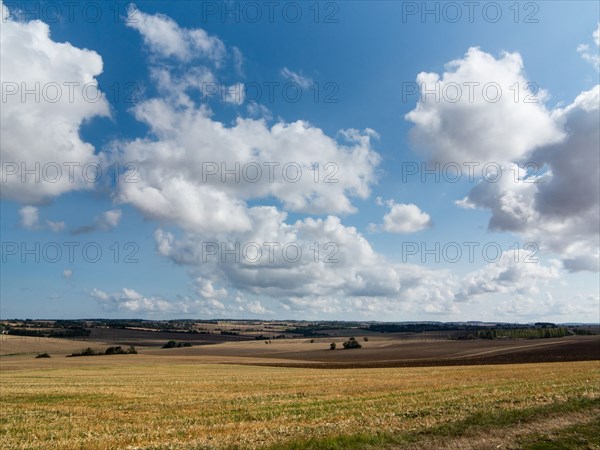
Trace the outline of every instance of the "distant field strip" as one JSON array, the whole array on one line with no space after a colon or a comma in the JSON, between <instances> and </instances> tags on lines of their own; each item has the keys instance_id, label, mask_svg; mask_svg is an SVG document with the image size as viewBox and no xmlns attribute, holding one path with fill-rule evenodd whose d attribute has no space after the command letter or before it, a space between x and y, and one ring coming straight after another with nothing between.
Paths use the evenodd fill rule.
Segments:
<instances>
[{"instance_id":1,"label":"distant field strip","mask_svg":"<svg viewBox=\"0 0 600 450\"><path fill-rule=\"evenodd\" d=\"M366 369L331 371L309 369L197 364L167 365L158 358L154 364L116 365L112 366L88 364L78 367L14 370L1 373L2 416L0 440L4 449L102 449L149 448L156 449L231 448L400 448L420 440L446 442L450 439L478 440L477 432L490 429L502 437L502 429L547 419L558 429L563 415L565 427L581 422L595 434L600 400L600 365L598 361L509 365ZM597 448L588 443L585 448Z\"/></svg>"}]
</instances>

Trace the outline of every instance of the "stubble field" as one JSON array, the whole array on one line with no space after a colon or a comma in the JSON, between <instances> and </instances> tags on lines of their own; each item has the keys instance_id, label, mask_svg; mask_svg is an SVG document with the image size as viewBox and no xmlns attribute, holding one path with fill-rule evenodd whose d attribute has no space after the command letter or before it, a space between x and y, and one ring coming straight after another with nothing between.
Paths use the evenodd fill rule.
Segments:
<instances>
[{"instance_id":1,"label":"stubble field","mask_svg":"<svg viewBox=\"0 0 600 450\"><path fill-rule=\"evenodd\" d=\"M507 365L350 369L337 370L196 363L180 361L176 364L152 355L116 355L82 358L37 360L34 367L26 365L5 370L6 356L1 378L1 440L3 449L94 449L317 448L560 448L535 446L546 439L573 448L598 448L600 397L600 367L598 361Z\"/></svg>"}]
</instances>

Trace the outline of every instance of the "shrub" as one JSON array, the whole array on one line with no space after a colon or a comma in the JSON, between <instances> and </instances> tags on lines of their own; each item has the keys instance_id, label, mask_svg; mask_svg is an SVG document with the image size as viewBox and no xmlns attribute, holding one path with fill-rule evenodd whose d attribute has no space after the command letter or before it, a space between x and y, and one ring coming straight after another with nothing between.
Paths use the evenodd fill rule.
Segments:
<instances>
[{"instance_id":1,"label":"shrub","mask_svg":"<svg viewBox=\"0 0 600 450\"><path fill-rule=\"evenodd\" d=\"M124 349L120 346L113 346L106 348L105 352L97 352L93 350L93 349L89 347L85 349L80 352L75 352L70 355L67 355L67 357L93 356L105 355L126 354L137 354L137 351L134 346L130 346L128 349Z\"/></svg>"},{"instance_id":2,"label":"shrub","mask_svg":"<svg viewBox=\"0 0 600 450\"><path fill-rule=\"evenodd\" d=\"M367 338L366 336L362 339L366 342L368 342L369 338L368 340L368 336Z\"/></svg>"},{"instance_id":3,"label":"shrub","mask_svg":"<svg viewBox=\"0 0 600 450\"><path fill-rule=\"evenodd\" d=\"M336 348L337 347L335 342L333 343L331 343L330 346L330 350L335 350Z\"/></svg>"},{"instance_id":4,"label":"shrub","mask_svg":"<svg viewBox=\"0 0 600 450\"><path fill-rule=\"evenodd\" d=\"M353 337L352 336L349 340L344 342L343 345L344 349L350 349L357 348L361 348L361 346L359 342Z\"/></svg>"},{"instance_id":5,"label":"shrub","mask_svg":"<svg viewBox=\"0 0 600 450\"><path fill-rule=\"evenodd\" d=\"M115 347L108 347L105 352L105 355L122 354L137 354L137 351L134 346L130 346L127 350L123 349L120 345Z\"/></svg>"},{"instance_id":6,"label":"shrub","mask_svg":"<svg viewBox=\"0 0 600 450\"><path fill-rule=\"evenodd\" d=\"M51 356L47 353L41 353L36 356L36 358L50 358Z\"/></svg>"},{"instance_id":7,"label":"shrub","mask_svg":"<svg viewBox=\"0 0 600 450\"><path fill-rule=\"evenodd\" d=\"M79 352L75 352L70 355L66 355L69 357L91 356L99 355L103 354L95 351L91 348L89 347Z\"/></svg>"},{"instance_id":8,"label":"shrub","mask_svg":"<svg viewBox=\"0 0 600 450\"><path fill-rule=\"evenodd\" d=\"M114 347L108 347L105 351L105 355L119 354L123 354L124 352L124 351L121 346L116 346Z\"/></svg>"},{"instance_id":9,"label":"shrub","mask_svg":"<svg viewBox=\"0 0 600 450\"><path fill-rule=\"evenodd\" d=\"M162 348L172 348L189 347L193 345L189 342L178 342L173 340L169 340L165 345L164 344Z\"/></svg>"}]
</instances>

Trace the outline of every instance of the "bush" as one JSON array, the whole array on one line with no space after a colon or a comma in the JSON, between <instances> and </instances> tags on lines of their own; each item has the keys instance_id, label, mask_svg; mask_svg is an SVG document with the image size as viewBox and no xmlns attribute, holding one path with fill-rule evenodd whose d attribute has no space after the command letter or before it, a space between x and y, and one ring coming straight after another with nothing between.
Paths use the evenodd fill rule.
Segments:
<instances>
[{"instance_id":1,"label":"bush","mask_svg":"<svg viewBox=\"0 0 600 450\"><path fill-rule=\"evenodd\" d=\"M119 354L123 354L124 352L124 351L121 346L117 346L115 347L108 347L105 351L105 355Z\"/></svg>"},{"instance_id":2,"label":"bush","mask_svg":"<svg viewBox=\"0 0 600 450\"><path fill-rule=\"evenodd\" d=\"M50 358L51 356L47 353L41 353L36 356L36 358Z\"/></svg>"},{"instance_id":3,"label":"bush","mask_svg":"<svg viewBox=\"0 0 600 450\"><path fill-rule=\"evenodd\" d=\"M368 336L367 338L366 336L362 339L366 342L368 342L369 338L368 340Z\"/></svg>"},{"instance_id":4,"label":"bush","mask_svg":"<svg viewBox=\"0 0 600 450\"><path fill-rule=\"evenodd\" d=\"M124 349L120 346L113 346L106 348L105 352L97 352L93 350L93 349L89 347L85 349L80 352L75 352L70 355L67 355L67 357L93 356L105 355L126 354L137 354L137 351L134 346L130 346L128 349Z\"/></svg>"},{"instance_id":5,"label":"bush","mask_svg":"<svg viewBox=\"0 0 600 450\"><path fill-rule=\"evenodd\" d=\"M92 356L104 354L103 353L99 353L93 350L93 349L89 347L79 352L75 352L70 355L66 355L69 357Z\"/></svg>"},{"instance_id":6,"label":"bush","mask_svg":"<svg viewBox=\"0 0 600 450\"><path fill-rule=\"evenodd\" d=\"M171 340L167 342L162 348L172 348L189 347L193 345L189 342L177 342L173 340Z\"/></svg>"},{"instance_id":7,"label":"bush","mask_svg":"<svg viewBox=\"0 0 600 450\"><path fill-rule=\"evenodd\" d=\"M330 350L335 350L337 346L336 347L336 343L331 343L330 346Z\"/></svg>"},{"instance_id":8,"label":"bush","mask_svg":"<svg viewBox=\"0 0 600 450\"><path fill-rule=\"evenodd\" d=\"M361 348L361 346L359 342L353 337L352 336L349 340L344 342L343 345L344 349L350 349L357 348Z\"/></svg>"},{"instance_id":9,"label":"bush","mask_svg":"<svg viewBox=\"0 0 600 450\"><path fill-rule=\"evenodd\" d=\"M105 352L105 355L122 354L137 354L137 351L134 346L130 346L127 350L123 349L120 345L115 347L108 347Z\"/></svg>"}]
</instances>

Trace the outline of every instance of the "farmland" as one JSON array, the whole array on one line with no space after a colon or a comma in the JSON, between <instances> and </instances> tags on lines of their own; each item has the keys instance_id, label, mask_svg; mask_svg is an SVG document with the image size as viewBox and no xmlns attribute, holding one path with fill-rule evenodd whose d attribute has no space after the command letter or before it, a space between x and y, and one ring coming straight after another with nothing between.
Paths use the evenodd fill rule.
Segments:
<instances>
[{"instance_id":1,"label":"farmland","mask_svg":"<svg viewBox=\"0 0 600 450\"><path fill-rule=\"evenodd\" d=\"M5 448L84 448L101 449L124 448L254 448L266 446L322 448L338 436L347 448L360 448L369 443L376 445L409 444L419 436L431 443L457 437L488 445L501 441L502 428L521 423L559 420L559 426L590 422L598 414L600 391L598 385L598 362L437 368L361 369L349 371L326 371L315 369L284 368L199 364L166 364L157 359L145 359L133 365L128 364L125 357L99 357L103 359L77 367L27 369L2 373L2 435ZM491 430L487 438L480 434L487 429Z\"/></svg>"},{"instance_id":2,"label":"farmland","mask_svg":"<svg viewBox=\"0 0 600 450\"><path fill-rule=\"evenodd\" d=\"M572 336L559 339L504 341L404 341L393 336L370 337L359 350L327 350L330 339L288 339L267 344L262 341L233 342L168 349L148 345L139 347L139 354L65 358L67 354L86 345L101 351L110 341L75 341L63 339L2 336L1 383L2 413L1 430L4 449L220 448L527 448L541 442L569 442L568 448L600 448L598 440L600 404L599 340L597 336ZM557 362L528 363L537 353ZM35 359L39 351L50 351L52 358Z\"/></svg>"}]
</instances>

